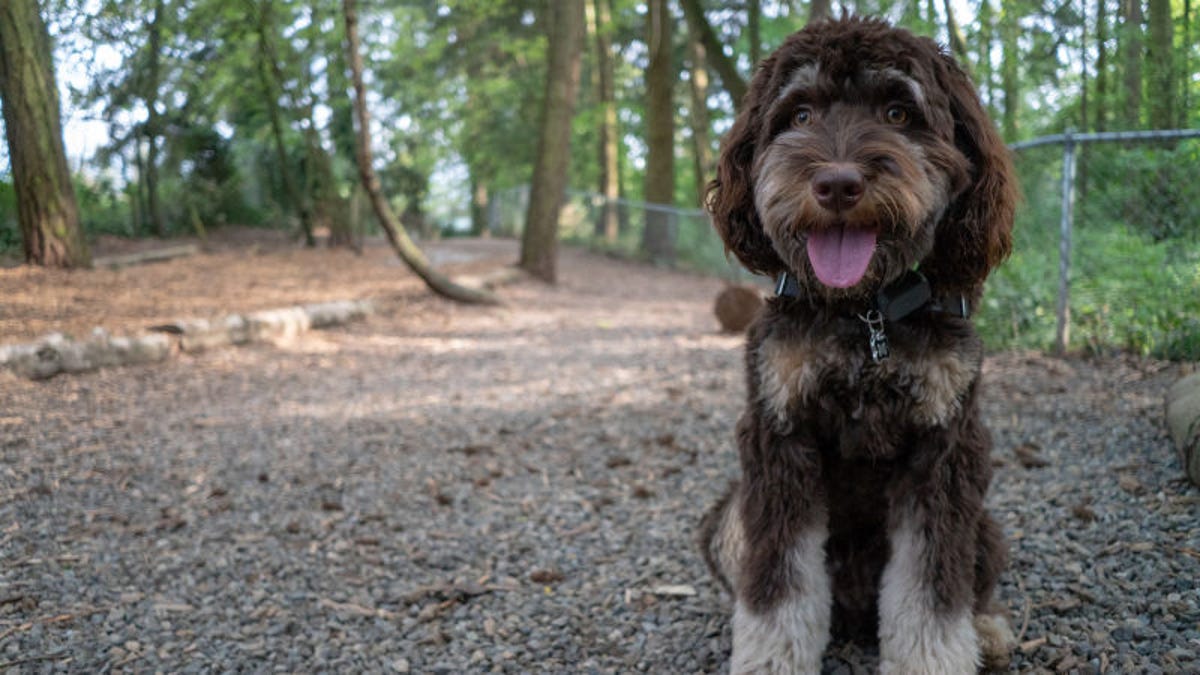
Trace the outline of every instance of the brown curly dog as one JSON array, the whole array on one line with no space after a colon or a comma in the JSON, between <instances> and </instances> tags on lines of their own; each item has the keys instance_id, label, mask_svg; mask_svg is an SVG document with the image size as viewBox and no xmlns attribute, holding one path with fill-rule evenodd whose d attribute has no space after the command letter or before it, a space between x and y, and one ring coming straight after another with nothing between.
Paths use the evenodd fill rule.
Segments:
<instances>
[{"instance_id":1,"label":"brown curly dog","mask_svg":"<svg viewBox=\"0 0 1200 675\"><path fill-rule=\"evenodd\" d=\"M990 434L981 421L977 400L983 348L969 318L988 273L1009 254L1016 189L1010 158L964 71L936 43L875 20L852 17L816 23L793 35L759 66L737 120L724 141L716 178L709 187L708 207L728 249L751 270L778 279L777 291L749 332L745 356L749 399L736 431L742 477L703 519L699 543L712 569L734 596L732 672L818 673L830 635L879 641L882 673L958 675L1007 663L1013 635L991 596L1007 557L1002 532L983 506L991 477Z\"/></svg>"}]
</instances>

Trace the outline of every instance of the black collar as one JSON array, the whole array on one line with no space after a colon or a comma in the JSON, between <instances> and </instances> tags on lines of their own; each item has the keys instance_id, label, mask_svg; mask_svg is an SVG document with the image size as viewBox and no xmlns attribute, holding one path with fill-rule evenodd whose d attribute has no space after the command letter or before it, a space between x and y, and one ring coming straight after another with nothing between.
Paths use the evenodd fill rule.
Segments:
<instances>
[{"instance_id":1,"label":"black collar","mask_svg":"<svg viewBox=\"0 0 1200 675\"><path fill-rule=\"evenodd\" d=\"M942 313L961 318L970 318L969 302L965 296L959 295L943 298L935 298L928 280L918 270L909 270L896 281L881 289L876 295L873 309L878 310L884 319L891 321L901 320L920 311ZM785 271L779 278L776 287L776 296L788 298L800 298L799 286L795 276Z\"/></svg>"}]
</instances>

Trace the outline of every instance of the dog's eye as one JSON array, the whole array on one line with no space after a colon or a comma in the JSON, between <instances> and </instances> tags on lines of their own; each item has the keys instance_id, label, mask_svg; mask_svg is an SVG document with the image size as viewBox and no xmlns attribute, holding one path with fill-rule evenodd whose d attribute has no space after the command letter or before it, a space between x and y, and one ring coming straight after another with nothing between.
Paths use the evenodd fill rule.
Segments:
<instances>
[{"instance_id":1,"label":"dog's eye","mask_svg":"<svg viewBox=\"0 0 1200 675\"><path fill-rule=\"evenodd\" d=\"M808 107L801 107L796 112L794 118L794 124L797 126L806 126L812 122L814 117L812 109Z\"/></svg>"},{"instance_id":2,"label":"dog's eye","mask_svg":"<svg viewBox=\"0 0 1200 675\"><path fill-rule=\"evenodd\" d=\"M895 125L901 125L906 124L909 120L909 114L907 110L901 106L893 105L888 108L885 113L888 123Z\"/></svg>"}]
</instances>

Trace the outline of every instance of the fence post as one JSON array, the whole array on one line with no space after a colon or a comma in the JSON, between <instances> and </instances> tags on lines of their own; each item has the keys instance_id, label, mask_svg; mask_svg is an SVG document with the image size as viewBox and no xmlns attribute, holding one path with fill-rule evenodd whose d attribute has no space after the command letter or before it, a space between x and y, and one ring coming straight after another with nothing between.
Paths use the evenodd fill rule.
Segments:
<instances>
[{"instance_id":1,"label":"fence post","mask_svg":"<svg viewBox=\"0 0 1200 675\"><path fill-rule=\"evenodd\" d=\"M1074 203L1074 184L1076 155L1074 138L1072 130L1067 130L1064 137L1061 196L1061 208L1059 262L1059 280L1055 350L1060 355L1065 353L1069 340L1070 320L1069 298L1070 284L1069 280L1072 230Z\"/></svg>"}]
</instances>

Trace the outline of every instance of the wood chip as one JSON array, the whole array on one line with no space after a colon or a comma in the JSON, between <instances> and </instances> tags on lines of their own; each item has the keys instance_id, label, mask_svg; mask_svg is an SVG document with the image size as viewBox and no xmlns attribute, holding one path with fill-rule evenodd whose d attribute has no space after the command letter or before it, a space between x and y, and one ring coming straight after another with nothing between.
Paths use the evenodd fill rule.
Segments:
<instances>
[{"instance_id":1,"label":"wood chip","mask_svg":"<svg viewBox=\"0 0 1200 675\"><path fill-rule=\"evenodd\" d=\"M691 597L697 594L695 588L689 585L660 585L652 588L651 593L658 596L677 597Z\"/></svg>"},{"instance_id":2,"label":"wood chip","mask_svg":"<svg viewBox=\"0 0 1200 675\"><path fill-rule=\"evenodd\" d=\"M1018 446L1014 447L1013 452L1016 457L1019 464L1026 469L1039 468L1045 467L1050 465L1049 461L1040 455L1041 447L1034 443L1025 443Z\"/></svg>"},{"instance_id":3,"label":"wood chip","mask_svg":"<svg viewBox=\"0 0 1200 675\"><path fill-rule=\"evenodd\" d=\"M531 572L529 576L530 580L536 583L543 584L549 584L563 581L566 577L561 571L550 569L539 569Z\"/></svg>"},{"instance_id":4,"label":"wood chip","mask_svg":"<svg viewBox=\"0 0 1200 675\"><path fill-rule=\"evenodd\" d=\"M1032 652L1048 642L1048 638L1044 636L1038 638L1032 639L1021 643L1019 647L1022 652L1027 654Z\"/></svg>"}]
</instances>

